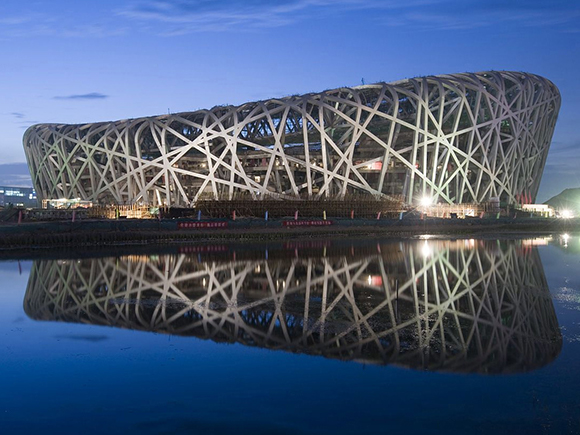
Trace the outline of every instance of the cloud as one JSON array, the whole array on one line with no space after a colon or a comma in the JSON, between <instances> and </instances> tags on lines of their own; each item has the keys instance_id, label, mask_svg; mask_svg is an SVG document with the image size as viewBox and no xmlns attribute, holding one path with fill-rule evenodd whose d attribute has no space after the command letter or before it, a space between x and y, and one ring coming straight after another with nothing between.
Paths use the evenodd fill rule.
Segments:
<instances>
[{"instance_id":1,"label":"cloud","mask_svg":"<svg viewBox=\"0 0 580 435\"><path fill-rule=\"evenodd\" d=\"M39 7L37 11L19 15L0 17L0 40L9 40L13 38L44 37L83 38L89 37L98 38L124 35L129 30L121 24L106 8L95 7L90 16L85 16L86 8L80 7L75 9L67 6L69 13L64 15L60 15L54 12L54 6L43 8Z\"/></svg>"},{"instance_id":2,"label":"cloud","mask_svg":"<svg viewBox=\"0 0 580 435\"><path fill-rule=\"evenodd\" d=\"M35 16L31 15L24 15L20 16L8 16L0 18L0 25L13 26L21 25L23 24L27 24L31 22L35 19Z\"/></svg>"},{"instance_id":3,"label":"cloud","mask_svg":"<svg viewBox=\"0 0 580 435\"><path fill-rule=\"evenodd\" d=\"M515 28L530 27L554 27L565 33L579 31L580 6L566 1L556 0L552 3L542 2L538 0L522 1L516 0L508 2L498 0L492 1L484 0L472 2L461 2L451 1L443 2L433 7L424 7L405 11L397 17L384 17L383 23L388 26L401 26L417 28L425 30L460 30L476 28L496 27L505 23Z\"/></svg>"},{"instance_id":4,"label":"cloud","mask_svg":"<svg viewBox=\"0 0 580 435\"><path fill-rule=\"evenodd\" d=\"M13 163L11 164L0 164L0 185L6 186L23 187L32 187L32 182L27 163Z\"/></svg>"},{"instance_id":5,"label":"cloud","mask_svg":"<svg viewBox=\"0 0 580 435\"><path fill-rule=\"evenodd\" d=\"M491 28L506 23L515 28L530 27L552 27L563 33L580 32L580 4L566 0L474 0L467 2L463 0L341 0L222 0L135 0L131 2L120 2L116 9L110 10L103 6L94 6L89 13L82 7L74 7L66 17L60 16L48 7L22 15L0 17L0 37L29 37L48 36L72 38L96 38L120 36L135 32L171 36L203 32L239 31L282 27L315 18L328 19L330 15L347 15L357 11L369 11L367 19L391 28L409 28L415 30L459 30L477 28Z\"/></svg>"},{"instance_id":6,"label":"cloud","mask_svg":"<svg viewBox=\"0 0 580 435\"><path fill-rule=\"evenodd\" d=\"M405 2L382 0L281 0L277 2L262 0L226 0L218 2L211 0L143 0L123 9L118 10L117 14L131 21L139 22L165 36L170 36L196 32L275 27L280 27L324 13L346 13L357 10L374 10L373 18L390 27L407 27L425 30L456 30L496 26L505 23L518 27L556 27L563 32L573 32L579 29L580 7L565 0L554 0L548 5L543 0L515 0L508 2L501 0L477 0L471 3L455 0L409 0Z\"/></svg>"},{"instance_id":7,"label":"cloud","mask_svg":"<svg viewBox=\"0 0 580 435\"><path fill-rule=\"evenodd\" d=\"M26 115L24 113L18 112L12 112L9 114L15 118L13 122L18 125L20 126L18 127L22 129L26 129L28 128L32 125L39 123L38 121L30 120L26 119Z\"/></svg>"},{"instance_id":8,"label":"cloud","mask_svg":"<svg viewBox=\"0 0 580 435\"><path fill-rule=\"evenodd\" d=\"M154 24L162 35L169 36L187 33L210 31L221 31L237 29L281 27L311 17L314 13L322 11L326 13L340 13L354 10L373 9L400 9L437 3L442 0L409 0L402 5L399 1L379 0L282 0L275 2L267 0L235 0L216 2L212 0L158 0L154 1L142 1L131 6L117 11L118 15L143 24Z\"/></svg>"},{"instance_id":9,"label":"cloud","mask_svg":"<svg viewBox=\"0 0 580 435\"><path fill-rule=\"evenodd\" d=\"M555 156L559 157L563 154L568 154L569 152L573 152L574 156L578 156L578 150L580 150L580 142L571 141L571 142L552 141L550 148L550 156Z\"/></svg>"},{"instance_id":10,"label":"cloud","mask_svg":"<svg viewBox=\"0 0 580 435\"><path fill-rule=\"evenodd\" d=\"M65 96L57 96L53 97L54 99L61 100L87 100L104 99L109 98L109 96L101 93L93 92L92 93L82 94L76 94Z\"/></svg>"}]
</instances>

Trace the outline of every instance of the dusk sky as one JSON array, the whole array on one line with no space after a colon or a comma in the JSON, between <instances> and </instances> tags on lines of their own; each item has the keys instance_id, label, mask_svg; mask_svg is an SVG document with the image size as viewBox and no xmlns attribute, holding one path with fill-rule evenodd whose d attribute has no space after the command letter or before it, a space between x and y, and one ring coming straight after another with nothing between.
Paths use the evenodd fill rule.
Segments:
<instances>
[{"instance_id":1,"label":"dusk sky","mask_svg":"<svg viewBox=\"0 0 580 435\"><path fill-rule=\"evenodd\" d=\"M79 123L122 119L198 109L335 88L418 76L491 70L513 70L538 74L553 81L562 93L562 105L537 202L543 201L567 187L580 187L580 139L575 131L580 124L580 2L576 0L408 0L404 1L374 0L174 0L25 1L3 0L0 4L0 148L0 164L25 162L21 139L26 128L35 123Z\"/></svg>"}]
</instances>

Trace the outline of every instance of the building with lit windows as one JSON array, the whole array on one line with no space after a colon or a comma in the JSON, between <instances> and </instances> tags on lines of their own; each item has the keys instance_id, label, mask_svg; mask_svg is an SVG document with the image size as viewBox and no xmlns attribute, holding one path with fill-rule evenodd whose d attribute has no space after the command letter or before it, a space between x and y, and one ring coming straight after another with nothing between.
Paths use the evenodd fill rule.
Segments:
<instances>
[{"instance_id":1,"label":"building with lit windows","mask_svg":"<svg viewBox=\"0 0 580 435\"><path fill-rule=\"evenodd\" d=\"M556 86L547 79L529 73L496 71L422 77L248 103L238 106L218 106L211 109L126 120L73 125L59 124L41 124L30 127L24 135L23 142L34 185L40 199L75 198L103 204L145 204L190 207L200 199L336 199L351 195L367 195L378 198L396 198L414 206L428 197L430 202L446 204L483 203L491 200L509 204L531 203L535 200L560 106L560 95Z\"/></svg>"},{"instance_id":2,"label":"building with lit windows","mask_svg":"<svg viewBox=\"0 0 580 435\"><path fill-rule=\"evenodd\" d=\"M36 193L33 188L19 187L0 186L0 206L9 206L11 205L19 207L38 207Z\"/></svg>"}]
</instances>

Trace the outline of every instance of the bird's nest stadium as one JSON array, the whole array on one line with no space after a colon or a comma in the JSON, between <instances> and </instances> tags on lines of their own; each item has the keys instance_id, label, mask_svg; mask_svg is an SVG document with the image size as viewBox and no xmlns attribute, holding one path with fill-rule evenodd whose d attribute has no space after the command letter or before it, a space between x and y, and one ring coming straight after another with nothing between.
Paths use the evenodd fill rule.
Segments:
<instances>
[{"instance_id":1,"label":"bird's nest stadium","mask_svg":"<svg viewBox=\"0 0 580 435\"><path fill-rule=\"evenodd\" d=\"M34 185L40 199L79 198L98 204L132 204L191 207L203 199L229 200L240 198L255 200L335 200L354 195L380 199L397 198L411 206L426 197L440 204L482 203L494 199L509 204L535 201L560 105L560 94L555 85L541 76L519 72L492 71L412 78L390 83L380 83L248 103L238 106L217 106L212 109L125 120L74 125L42 124L31 126L24 135L23 142Z\"/></svg>"}]
</instances>

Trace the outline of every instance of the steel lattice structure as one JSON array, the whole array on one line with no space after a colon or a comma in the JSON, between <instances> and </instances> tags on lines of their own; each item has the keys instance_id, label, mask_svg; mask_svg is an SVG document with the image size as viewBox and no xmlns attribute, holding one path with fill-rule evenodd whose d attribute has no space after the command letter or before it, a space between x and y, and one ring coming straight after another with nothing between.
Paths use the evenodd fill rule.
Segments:
<instances>
[{"instance_id":1,"label":"steel lattice structure","mask_svg":"<svg viewBox=\"0 0 580 435\"><path fill-rule=\"evenodd\" d=\"M241 196L255 199L338 198L359 193L382 197L397 197L411 204L425 195L440 203L481 203L496 197L507 203L532 202L536 196L560 105L559 91L550 81L536 75L518 72L482 72L414 78L397 82L336 89L318 93L182 113L120 121L77 125L45 124L31 126L24 135L24 146L34 185L40 199L77 198L103 203L191 206L200 198L230 199Z\"/></svg>"},{"instance_id":2,"label":"steel lattice structure","mask_svg":"<svg viewBox=\"0 0 580 435\"><path fill-rule=\"evenodd\" d=\"M453 242L419 242L378 245L375 254L334 252L332 247L306 258L297 251L288 253L285 258L254 260L232 260L183 255L86 259L72 261L38 260L34 262L24 302L25 311L33 319L87 323L197 337L341 359L383 364L388 363L423 369L491 373L527 371L548 364L560 353L562 339L537 249L526 251L516 245L473 241Z\"/></svg>"}]
</instances>

